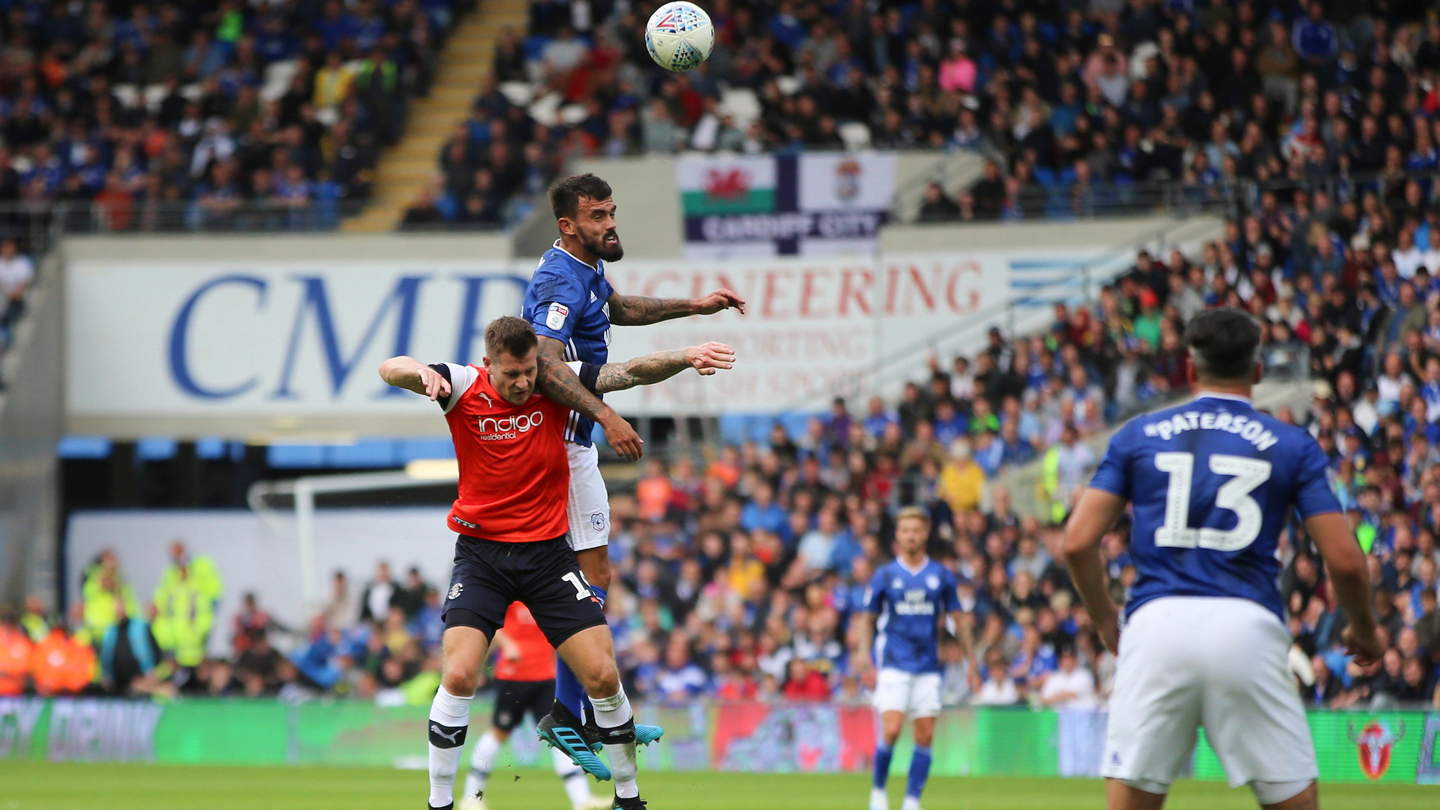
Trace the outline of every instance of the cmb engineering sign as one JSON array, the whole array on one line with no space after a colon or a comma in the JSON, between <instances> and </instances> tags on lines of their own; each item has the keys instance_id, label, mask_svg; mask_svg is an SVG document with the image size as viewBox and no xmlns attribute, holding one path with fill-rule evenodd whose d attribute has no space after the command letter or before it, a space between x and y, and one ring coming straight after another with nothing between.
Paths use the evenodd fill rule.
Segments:
<instances>
[{"instance_id":1,"label":"cmb engineering sign","mask_svg":"<svg viewBox=\"0 0 1440 810\"><path fill-rule=\"evenodd\" d=\"M125 436L445 435L445 423L411 396L382 384L375 370L384 358L405 353L427 362L482 363L484 326L496 316L518 313L533 264L527 261L482 263L367 260L353 255L331 261L230 257L196 260L113 258L88 254L66 264L66 397L68 433ZM717 340L737 348L737 368L713 379L687 373L664 384L611 395L616 408L630 415L764 413L839 389L882 360L930 338L951 334L979 314L995 315L1010 298L1012 254L980 252L881 256L878 260L843 258L618 262L606 272L622 294L689 298L725 286L748 300L747 312L681 319L644 327L615 327L611 334L611 360Z\"/></svg>"}]
</instances>

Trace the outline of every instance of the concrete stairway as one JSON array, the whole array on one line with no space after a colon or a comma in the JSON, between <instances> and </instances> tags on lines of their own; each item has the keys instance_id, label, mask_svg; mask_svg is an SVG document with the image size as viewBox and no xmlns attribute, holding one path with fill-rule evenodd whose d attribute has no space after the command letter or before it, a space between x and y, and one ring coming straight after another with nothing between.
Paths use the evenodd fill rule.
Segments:
<instances>
[{"instance_id":1,"label":"concrete stairway","mask_svg":"<svg viewBox=\"0 0 1440 810\"><path fill-rule=\"evenodd\" d=\"M523 33L527 19L527 3L523 0L480 0L478 9L462 18L446 43L429 97L412 101L402 140L384 152L379 163L371 201L360 214L342 222L342 230L350 232L378 232L394 230L406 209L437 173L439 149L456 124L468 117L471 103L491 73L495 43L507 26Z\"/></svg>"}]
</instances>

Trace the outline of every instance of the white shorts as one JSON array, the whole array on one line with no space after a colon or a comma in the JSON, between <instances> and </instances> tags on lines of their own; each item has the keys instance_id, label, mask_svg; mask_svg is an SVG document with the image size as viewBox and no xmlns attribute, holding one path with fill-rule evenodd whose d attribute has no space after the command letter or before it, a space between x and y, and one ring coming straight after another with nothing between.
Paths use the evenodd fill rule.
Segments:
<instances>
[{"instance_id":1,"label":"white shorts","mask_svg":"<svg viewBox=\"0 0 1440 810\"><path fill-rule=\"evenodd\" d=\"M1276 616L1255 602L1238 598L1166 597L1145 604L1132 615L1122 630L1114 690L1110 703L1102 776L1159 786L1171 785L1191 757L1202 725L1232 788L1252 782L1293 783L1318 779L1317 759L1302 703L1287 665L1291 636Z\"/></svg>"},{"instance_id":2,"label":"white shorts","mask_svg":"<svg viewBox=\"0 0 1440 810\"><path fill-rule=\"evenodd\" d=\"M907 713L913 718L937 717L941 708L941 675L937 673L912 673L892 668L882 668L878 671L873 700L874 708L880 712L898 712Z\"/></svg>"},{"instance_id":3,"label":"white shorts","mask_svg":"<svg viewBox=\"0 0 1440 810\"><path fill-rule=\"evenodd\" d=\"M598 451L593 445L586 447L567 441L570 475L567 511L569 527L569 541L573 550L579 551L608 545L610 536L610 510L606 486L598 468Z\"/></svg>"}]
</instances>

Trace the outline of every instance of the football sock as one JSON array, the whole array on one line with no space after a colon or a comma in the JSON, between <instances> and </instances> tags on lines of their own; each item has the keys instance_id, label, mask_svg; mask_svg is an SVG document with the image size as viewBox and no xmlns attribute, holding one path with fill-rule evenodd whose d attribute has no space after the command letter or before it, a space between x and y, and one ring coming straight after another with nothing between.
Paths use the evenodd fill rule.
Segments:
<instances>
[{"instance_id":1,"label":"football sock","mask_svg":"<svg viewBox=\"0 0 1440 810\"><path fill-rule=\"evenodd\" d=\"M572 763L568 756L557 749L552 749L552 756L556 773L562 779L564 788L572 806L577 807L584 806L591 798L590 790L586 774L582 769Z\"/></svg>"},{"instance_id":2,"label":"football sock","mask_svg":"<svg viewBox=\"0 0 1440 810\"><path fill-rule=\"evenodd\" d=\"M906 797L918 800L922 794L928 778L932 760L931 749L927 747L916 746L913 752L907 779Z\"/></svg>"},{"instance_id":3,"label":"football sock","mask_svg":"<svg viewBox=\"0 0 1440 810\"><path fill-rule=\"evenodd\" d=\"M441 685L434 699L429 716L429 752L428 757L430 785L429 805L433 808L441 808L453 803L453 787L464 745L473 695L464 697L454 696Z\"/></svg>"},{"instance_id":4,"label":"football sock","mask_svg":"<svg viewBox=\"0 0 1440 810\"><path fill-rule=\"evenodd\" d=\"M587 709L588 701L583 688L573 671L557 654L556 682L555 695L556 700L584 723L587 717ZM603 607L608 594L606 590L592 585L591 590Z\"/></svg>"},{"instance_id":5,"label":"football sock","mask_svg":"<svg viewBox=\"0 0 1440 810\"><path fill-rule=\"evenodd\" d=\"M491 730L487 730L477 744L472 754L471 766L465 782L465 796L478 797L482 795L502 745L497 735Z\"/></svg>"},{"instance_id":6,"label":"football sock","mask_svg":"<svg viewBox=\"0 0 1440 810\"><path fill-rule=\"evenodd\" d=\"M608 742L604 745L610 764L616 796L622 799L638 797L636 749L632 708L622 687L617 694L604 698L590 698L595 711L597 725L602 731L602 738L611 738L605 732L612 729L625 729L628 733L615 734L615 743Z\"/></svg>"},{"instance_id":7,"label":"football sock","mask_svg":"<svg viewBox=\"0 0 1440 810\"><path fill-rule=\"evenodd\" d=\"M893 750L890 746L881 744L877 746L875 755L873 781L873 787L880 790L884 790L890 772Z\"/></svg>"}]
</instances>

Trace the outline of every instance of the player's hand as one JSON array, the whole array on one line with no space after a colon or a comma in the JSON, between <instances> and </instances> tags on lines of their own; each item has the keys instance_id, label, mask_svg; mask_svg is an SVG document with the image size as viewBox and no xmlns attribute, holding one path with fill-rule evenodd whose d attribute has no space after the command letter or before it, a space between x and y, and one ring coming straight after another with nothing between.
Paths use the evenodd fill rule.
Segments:
<instances>
[{"instance_id":1,"label":"player's hand","mask_svg":"<svg viewBox=\"0 0 1440 810\"><path fill-rule=\"evenodd\" d=\"M719 369L732 369L735 359L735 351L727 345L715 342L709 342L702 345L689 347L685 351L685 360L702 375L707 376L715 374Z\"/></svg>"},{"instance_id":2,"label":"player's hand","mask_svg":"<svg viewBox=\"0 0 1440 810\"><path fill-rule=\"evenodd\" d=\"M876 682L876 675L869 655L861 652L854 652L852 656L851 666L858 679L865 687L873 690Z\"/></svg>"},{"instance_id":3,"label":"player's hand","mask_svg":"<svg viewBox=\"0 0 1440 810\"><path fill-rule=\"evenodd\" d=\"M1354 663L1365 669L1372 667L1380 661L1385 651L1385 647L1381 643L1372 625L1367 631L1357 631L1356 627L1352 624L1345 629L1342 634L1342 639L1348 653L1354 656Z\"/></svg>"},{"instance_id":4,"label":"player's hand","mask_svg":"<svg viewBox=\"0 0 1440 810\"><path fill-rule=\"evenodd\" d=\"M643 455L643 442L630 424L612 410L600 423L607 441L614 450L623 458L628 461L638 461Z\"/></svg>"},{"instance_id":5,"label":"player's hand","mask_svg":"<svg viewBox=\"0 0 1440 810\"><path fill-rule=\"evenodd\" d=\"M422 366L416 371L420 382L424 387L424 394L432 401L436 401L440 397L448 397L451 393L451 385L449 381L433 369L427 366Z\"/></svg>"},{"instance_id":6,"label":"player's hand","mask_svg":"<svg viewBox=\"0 0 1440 810\"><path fill-rule=\"evenodd\" d=\"M697 314L707 315L716 313L727 309L734 308L744 315L745 301L735 293L727 289L722 289L711 293L703 298L699 299L696 303Z\"/></svg>"}]
</instances>

